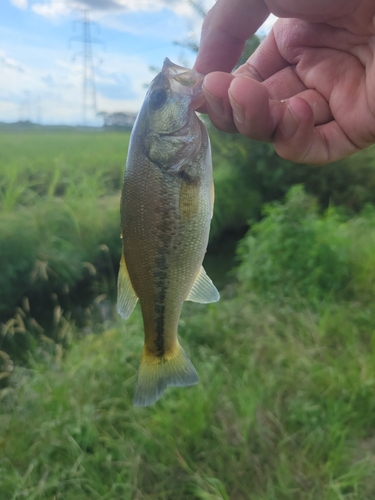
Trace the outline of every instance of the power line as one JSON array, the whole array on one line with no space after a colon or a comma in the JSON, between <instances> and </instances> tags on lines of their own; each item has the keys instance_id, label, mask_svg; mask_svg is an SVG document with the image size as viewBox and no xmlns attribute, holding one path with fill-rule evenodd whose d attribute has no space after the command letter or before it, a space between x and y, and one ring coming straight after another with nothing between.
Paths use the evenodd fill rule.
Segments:
<instances>
[{"instance_id":1,"label":"power line","mask_svg":"<svg viewBox=\"0 0 375 500\"><path fill-rule=\"evenodd\" d=\"M92 52L91 29L88 10L86 8L83 12L82 26L83 30L83 71L83 122L86 123L86 113L90 108L90 100L92 109L95 114L97 110L96 105L96 95L95 78L93 65Z\"/></svg>"},{"instance_id":2,"label":"power line","mask_svg":"<svg viewBox=\"0 0 375 500\"><path fill-rule=\"evenodd\" d=\"M72 39L78 41L82 44L82 50L81 54L83 63L82 70L83 68L82 95L82 113L83 123L86 124L87 116L90 110L95 116L97 112L96 92L95 77L93 61L92 44L95 43L101 43L100 41L93 38L91 34L91 29L92 23L89 16L89 9L82 9L82 17L79 23L81 26L81 36Z\"/></svg>"}]
</instances>

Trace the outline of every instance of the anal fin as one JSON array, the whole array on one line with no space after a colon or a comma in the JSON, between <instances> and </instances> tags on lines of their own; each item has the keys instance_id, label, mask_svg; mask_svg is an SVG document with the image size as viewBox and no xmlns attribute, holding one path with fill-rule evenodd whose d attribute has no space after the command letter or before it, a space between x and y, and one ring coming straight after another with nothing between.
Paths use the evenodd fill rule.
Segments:
<instances>
[{"instance_id":1,"label":"anal fin","mask_svg":"<svg viewBox=\"0 0 375 500\"><path fill-rule=\"evenodd\" d=\"M201 303L209 303L216 302L220 299L220 295L218 291L212 281L208 276L202 266L198 275L188 296L186 300Z\"/></svg>"},{"instance_id":2,"label":"anal fin","mask_svg":"<svg viewBox=\"0 0 375 500\"><path fill-rule=\"evenodd\" d=\"M137 302L138 298L135 292L131 283L126 264L125 259L123 253L122 255L120 265L118 280L118 288L117 309L118 313L123 317L121 318L127 319L130 315L134 309Z\"/></svg>"}]
</instances>

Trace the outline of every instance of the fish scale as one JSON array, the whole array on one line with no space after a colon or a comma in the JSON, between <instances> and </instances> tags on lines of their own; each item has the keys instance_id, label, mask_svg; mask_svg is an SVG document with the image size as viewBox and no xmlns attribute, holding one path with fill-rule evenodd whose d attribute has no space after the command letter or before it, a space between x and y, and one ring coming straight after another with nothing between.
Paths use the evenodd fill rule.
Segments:
<instances>
[{"instance_id":1,"label":"fish scale","mask_svg":"<svg viewBox=\"0 0 375 500\"><path fill-rule=\"evenodd\" d=\"M213 200L211 155L207 130L193 110L202 103L202 76L194 71L175 65L166 59L162 71L152 82L132 132L121 199L121 227L123 246L118 285L118 311L125 319L130 315L138 299L141 305L145 334L145 342L140 365L134 399L136 405L146 406L155 402L169 385L174 386L192 385L198 382L198 374L178 341L177 328L184 300L191 300L204 303L213 302L219 299L219 294L201 266L207 247Z\"/></svg>"}]
</instances>

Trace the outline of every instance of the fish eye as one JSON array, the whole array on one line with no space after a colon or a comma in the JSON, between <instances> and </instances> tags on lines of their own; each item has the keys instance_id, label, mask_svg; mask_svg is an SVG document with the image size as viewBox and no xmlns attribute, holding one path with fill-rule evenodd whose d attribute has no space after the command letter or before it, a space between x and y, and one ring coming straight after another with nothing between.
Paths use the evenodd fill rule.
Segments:
<instances>
[{"instance_id":1,"label":"fish eye","mask_svg":"<svg viewBox=\"0 0 375 500\"><path fill-rule=\"evenodd\" d=\"M164 103L165 103L167 99L167 95L165 91L163 89L159 89L151 92L151 93L148 100L150 105L152 109L156 110L162 107Z\"/></svg>"}]
</instances>

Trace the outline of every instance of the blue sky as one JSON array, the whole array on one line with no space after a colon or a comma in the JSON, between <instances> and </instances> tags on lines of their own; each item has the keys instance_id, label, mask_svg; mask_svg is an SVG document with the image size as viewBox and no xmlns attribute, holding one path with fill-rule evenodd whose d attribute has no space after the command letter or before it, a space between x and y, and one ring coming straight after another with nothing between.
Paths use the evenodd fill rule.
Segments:
<instances>
[{"instance_id":1,"label":"blue sky","mask_svg":"<svg viewBox=\"0 0 375 500\"><path fill-rule=\"evenodd\" d=\"M0 0L0 121L13 122L23 118L48 124L77 124L83 122L82 105L83 85L82 30L82 8L89 8L92 38L98 42L92 44L96 91L97 111L137 111L144 97L145 87L154 76L149 66L160 67L165 56L175 62L190 65L194 62L194 55L188 50L175 45L174 41L191 37L198 41L202 19L186 0ZM91 124L101 124L101 120L96 118L94 113L89 111L85 119ZM214 0L202 0L206 10L213 5Z\"/></svg>"}]
</instances>

